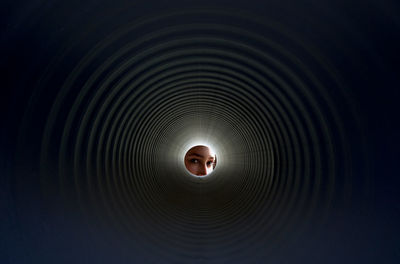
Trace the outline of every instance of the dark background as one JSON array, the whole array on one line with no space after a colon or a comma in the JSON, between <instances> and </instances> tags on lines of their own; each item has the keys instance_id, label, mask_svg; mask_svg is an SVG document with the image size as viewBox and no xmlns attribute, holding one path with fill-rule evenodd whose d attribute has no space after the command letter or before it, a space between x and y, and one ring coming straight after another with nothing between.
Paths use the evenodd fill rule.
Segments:
<instances>
[{"instance_id":1,"label":"dark background","mask_svg":"<svg viewBox=\"0 0 400 264\"><path fill-rule=\"evenodd\" d=\"M294 1L86 1L8 1L2 3L1 26L1 184L1 230L0 263L262 263L398 263L400 259L399 221L400 216L397 162L399 158L399 128L398 117L399 83L400 5L395 1L313 1L300 0ZM342 84L344 91L330 92L330 103L336 107L346 135L342 142L351 149L351 158L336 156L344 162L337 162L335 193L323 221L318 218L326 203L319 204L309 219L301 219L301 231L297 230L296 222L289 222L274 239L256 235L265 231L263 225L253 221L243 208L237 209L237 214L247 215L238 223L231 224L227 231L196 250L196 235L189 238L174 237L174 217L164 219L172 230L161 231L152 220L152 214L145 216L138 205L134 218L143 218L131 227L121 226L114 232L107 228L124 219L123 213L100 223L101 216L93 212L102 210L101 202L87 202L81 209L72 185L65 184L63 197L53 182L61 166L58 162L58 146L51 143L45 165L41 163L43 133L56 97L69 76L81 60L99 43L127 24L134 25L143 19L177 11L204 9L203 15L192 16L178 15L140 27L124 39L122 38L106 51L96 54L91 64L84 69L64 100L62 109L54 127L54 137L61 137L66 118L84 82L108 56L127 42L164 27L165 23L173 25L184 25L190 20L212 22L216 24L232 24L275 41L293 54L317 76L324 87L331 87L331 81L305 51L321 54ZM212 10L223 10L227 13L254 14L259 24L268 25L270 32L245 20L215 15ZM200 233L208 234L215 231L205 224ZM290 37L282 37L278 24L290 33ZM239 236L226 234L237 229L243 229ZM289 39L297 39L305 45L301 48ZM262 44L247 41L267 53ZM256 216L262 219L266 212L259 212ZM351 170L352 179L348 179L347 169ZM169 237L175 242L168 245ZM350 187L343 187L348 180ZM292 239L290 232L297 233ZM151 212L151 205L146 205Z\"/></svg>"}]
</instances>

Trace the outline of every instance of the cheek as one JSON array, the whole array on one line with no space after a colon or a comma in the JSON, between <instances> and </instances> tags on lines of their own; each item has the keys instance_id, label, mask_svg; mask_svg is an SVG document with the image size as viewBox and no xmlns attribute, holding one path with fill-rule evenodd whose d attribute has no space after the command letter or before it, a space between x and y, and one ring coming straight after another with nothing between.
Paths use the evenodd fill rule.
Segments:
<instances>
[{"instance_id":1,"label":"cheek","mask_svg":"<svg viewBox=\"0 0 400 264\"><path fill-rule=\"evenodd\" d=\"M190 163L187 165L187 168L192 169L196 168L196 164Z\"/></svg>"},{"instance_id":2,"label":"cheek","mask_svg":"<svg viewBox=\"0 0 400 264\"><path fill-rule=\"evenodd\" d=\"M185 165L188 170L192 172L198 171L197 170L198 164L189 162L186 162Z\"/></svg>"}]
</instances>

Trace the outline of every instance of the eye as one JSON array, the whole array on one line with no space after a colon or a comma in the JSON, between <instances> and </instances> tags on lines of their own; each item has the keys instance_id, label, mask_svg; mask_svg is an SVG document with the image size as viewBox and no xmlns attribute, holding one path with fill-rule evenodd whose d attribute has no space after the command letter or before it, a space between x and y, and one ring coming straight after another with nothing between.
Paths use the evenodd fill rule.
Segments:
<instances>
[{"instance_id":1,"label":"eye","mask_svg":"<svg viewBox=\"0 0 400 264\"><path fill-rule=\"evenodd\" d=\"M213 161L209 161L206 163L209 168L213 163Z\"/></svg>"},{"instance_id":2,"label":"eye","mask_svg":"<svg viewBox=\"0 0 400 264\"><path fill-rule=\"evenodd\" d=\"M197 159L191 159L190 162L193 163L198 163L200 161Z\"/></svg>"}]
</instances>

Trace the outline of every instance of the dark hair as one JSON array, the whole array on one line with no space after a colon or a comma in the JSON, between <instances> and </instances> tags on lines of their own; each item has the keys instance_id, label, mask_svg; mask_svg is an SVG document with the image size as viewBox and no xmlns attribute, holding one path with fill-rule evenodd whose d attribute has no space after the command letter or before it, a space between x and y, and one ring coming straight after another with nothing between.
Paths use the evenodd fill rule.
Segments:
<instances>
[{"instance_id":1,"label":"dark hair","mask_svg":"<svg viewBox=\"0 0 400 264\"><path fill-rule=\"evenodd\" d=\"M215 158L213 164L213 169L215 169L217 161L217 158L215 154Z\"/></svg>"}]
</instances>

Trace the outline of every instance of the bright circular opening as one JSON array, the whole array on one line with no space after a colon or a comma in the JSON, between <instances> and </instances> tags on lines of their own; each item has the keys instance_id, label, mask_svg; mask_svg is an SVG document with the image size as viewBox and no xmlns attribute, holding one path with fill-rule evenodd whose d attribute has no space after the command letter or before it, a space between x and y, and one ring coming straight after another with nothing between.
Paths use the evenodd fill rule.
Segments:
<instances>
[{"instance_id":1,"label":"bright circular opening","mask_svg":"<svg viewBox=\"0 0 400 264\"><path fill-rule=\"evenodd\" d=\"M198 145L189 149L186 154L184 158L184 163L187 170L192 174L199 176L205 176L213 172L216 166L217 160L216 154L208 146L202 145Z\"/></svg>"}]
</instances>

